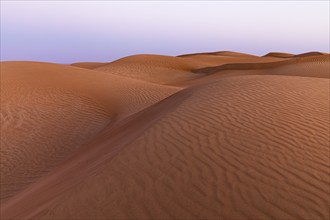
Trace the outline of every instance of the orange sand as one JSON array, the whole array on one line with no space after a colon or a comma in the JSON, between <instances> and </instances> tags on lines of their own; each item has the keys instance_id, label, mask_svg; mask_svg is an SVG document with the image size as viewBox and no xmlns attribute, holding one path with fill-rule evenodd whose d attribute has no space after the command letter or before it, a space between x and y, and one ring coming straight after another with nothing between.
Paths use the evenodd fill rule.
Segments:
<instances>
[{"instance_id":1,"label":"orange sand","mask_svg":"<svg viewBox=\"0 0 330 220\"><path fill-rule=\"evenodd\" d=\"M297 55L282 53L270 53L262 57L225 51L221 52L183 55L176 57L153 55L134 55L109 63L76 63L71 65L31 62L1 62L1 219L329 219L329 162L329 92L330 58L329 54L314 52Z\"/></svg>"}]
</instances>

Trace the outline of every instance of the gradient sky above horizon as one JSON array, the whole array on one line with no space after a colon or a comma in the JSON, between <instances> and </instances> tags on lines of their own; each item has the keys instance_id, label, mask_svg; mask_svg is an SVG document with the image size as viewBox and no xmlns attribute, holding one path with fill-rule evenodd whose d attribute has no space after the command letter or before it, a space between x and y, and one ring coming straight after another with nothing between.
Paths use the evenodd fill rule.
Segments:
<instances>
[{"instance_id":1,"label":"gradient sky above horizon","mask_svg":"<svg viewBox=\"0 0 330 220\"><path fill-rule=\"evenodd\" d=\"M151 54L176 55L191 53L227 50L262 55L272 51L279 51L293 53L301 53L309 51L316 51L329 52L329 1L203 1L59 1L1 1L1 60L27 60L66 63L82 61L110 61L133 54Z\"/></svg>"}]
</instances>

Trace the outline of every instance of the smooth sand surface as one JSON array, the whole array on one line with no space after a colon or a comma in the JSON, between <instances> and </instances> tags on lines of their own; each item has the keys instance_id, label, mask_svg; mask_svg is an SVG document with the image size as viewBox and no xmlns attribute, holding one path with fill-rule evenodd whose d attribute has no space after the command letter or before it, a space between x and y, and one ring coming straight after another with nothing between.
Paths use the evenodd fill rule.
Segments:
<instances>
[{"instance_id":1,"label":"smooth sand surface","mask_svg":"<svg viewBox=\"0 0 330 220\"><path fill-rule=\"evenodd\" d=\"M329 219L330 186L329 155L329 83L330 65L329 54L313 52L300 55L272 53L262 57L226 51L222 52L192 54L175 57L155 55L134 55L109 63L79 63L68 65L32 62L1 62L1 219L316 219Z\"/></svg>"}]
</instances>

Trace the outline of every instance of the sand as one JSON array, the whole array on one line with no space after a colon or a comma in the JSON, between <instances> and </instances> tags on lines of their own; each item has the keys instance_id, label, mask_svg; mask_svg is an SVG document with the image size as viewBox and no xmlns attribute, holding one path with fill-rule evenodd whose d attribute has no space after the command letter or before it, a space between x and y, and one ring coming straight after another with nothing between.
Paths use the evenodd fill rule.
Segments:
<instances>
[{"instance_id":1,"label":"sand","mask_svg":"<svg viewBox=\"0 0 330 220\"><path fill-rule=\"evenodd\" d=\"M263 57L226 51L222 52L191 54L175 57L155 55L134 55L109 63L79 63L68 65L32 62L1 62L1 219L329 219L329 163L329 91L330 59L329 54L314 52L297 55L282 53L270 53Z\"/></svg>"},{"instance_id":2,"label":"sand","mask_svg":"<svg viewBox=\"0 0 330 220\"><path fill-rule=\"evenodd\" d=\"M106 64L108 63L96 62L77 62L79 63L74 63L70 65L83 68L89 69L93 69L101 66Z\"/></svg>"}]
</instances>

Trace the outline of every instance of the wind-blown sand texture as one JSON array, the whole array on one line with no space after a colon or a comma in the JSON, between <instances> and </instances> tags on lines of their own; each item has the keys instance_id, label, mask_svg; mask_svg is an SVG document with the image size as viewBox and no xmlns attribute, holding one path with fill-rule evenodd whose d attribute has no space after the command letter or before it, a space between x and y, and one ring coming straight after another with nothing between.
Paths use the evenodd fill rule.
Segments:
<instances>
[{"instance_id":1,"label":"wind-blown sand texture","mask_svg":"<svg viewBox=\"0 0 330 220\"><path fill-rule=\"evenodd\" d=\"M183 55L177 57L154 55L138 55L126 57L110 63L83 62L69 65L33 62L1 62L1 69L1 219L316 219L329 219L330 190L329 151L329 95L330 55L325 53L313 52L297 55L275 52L262 57L226 51Z\"/></svg>"}]
</instances>

